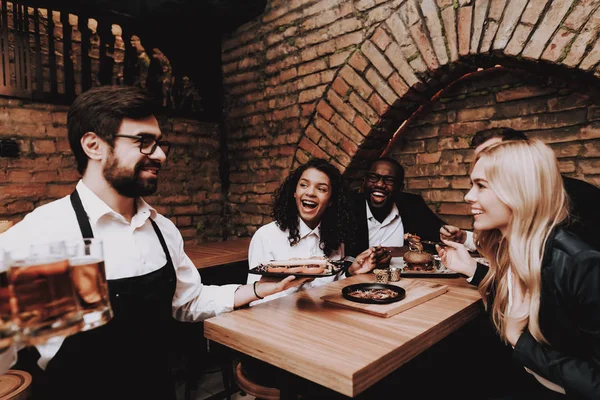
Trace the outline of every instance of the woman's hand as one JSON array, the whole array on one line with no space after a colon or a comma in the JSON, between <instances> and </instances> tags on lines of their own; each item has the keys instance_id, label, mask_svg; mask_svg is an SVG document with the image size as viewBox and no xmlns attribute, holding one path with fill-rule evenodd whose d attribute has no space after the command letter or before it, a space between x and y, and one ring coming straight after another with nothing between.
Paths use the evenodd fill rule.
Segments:
<instances>
[{"instance_id":1,"label":"woman's hand","mask_svg":"<svg viewBox=\"0 0 600 400\"><path fill-rule=\"evenodd\" d=\"M464 244L466 240L467 236L466 232L457 227L450 225L443 225L440 229L440 236L441 240L451 241L454 242Z\"/></svg>"},{"instance_id":2,"label":"woman's hand","mask_svg":"<svg viewBox=\"0 0 600 400\"><path fill-rule=\"evenodd\" d=\"M462 244L450 241L442 240L442 242L448 247L442 247L436 244L436 249L445 267L459 273L461 273L470 277L474 275L477 267L477 263L470 255L466 247Z\"/></svg>"},{"instance_id":3,"label":"woman's hand","mask_svg":"<svg viewBox=\"0 0 600 400\"><path fill-rule=\"evenodd\" d=\"M310 277L306 278L299 278L293 275L283 278L285 279L270 277L262 276L256 287L257 294L261 297L263 297L283 291L293 287L298 287L305 283L313 280L314 278Z\"/></svg>"},{"instance_id":4,"label":"woman's hand","mask_svg":"<svg viewBox=\"0 0 600 400\"><path fill-rule=\"evenodd\" d=\"M369 248L358 255L355 260L352 264L348 269L348 274L353 275L365 274L371 271L375 268L377 264L376 257L376 252L375 248Z\"/></svg>"}]
</instances>

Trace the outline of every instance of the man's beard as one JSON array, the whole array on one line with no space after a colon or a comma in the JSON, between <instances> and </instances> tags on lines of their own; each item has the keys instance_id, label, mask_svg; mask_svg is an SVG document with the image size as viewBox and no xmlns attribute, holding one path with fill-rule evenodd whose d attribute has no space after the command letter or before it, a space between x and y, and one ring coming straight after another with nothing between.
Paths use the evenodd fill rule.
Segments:
<instances>
[{"instance_id":1,"label":"man's beard","mask_svg":"<svg viewBox=\"0 0 600 400\"><path fill-rule=\"evenodd\" d=\"M152 178L144 179L140 177L140 172L144 167L149 166L160 168L160 164L155 162L150 161L137 163L132 172L129 168L120 167L118 159L112 156L108 163L103 168L104 177L117 192L123 196L131 198L135 198L143 196L147 196L156 193L158 182L157 178Z\"/></svg>"}]
</instances>

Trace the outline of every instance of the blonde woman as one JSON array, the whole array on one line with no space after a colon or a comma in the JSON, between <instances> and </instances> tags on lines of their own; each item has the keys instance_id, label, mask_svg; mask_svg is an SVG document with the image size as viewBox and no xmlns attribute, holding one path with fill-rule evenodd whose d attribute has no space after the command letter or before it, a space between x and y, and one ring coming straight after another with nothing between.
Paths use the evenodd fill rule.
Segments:
<instances>
[{"instance_id":1,"label":"blonde woman","mask_svg":"<svg viewBox=\"0 0 600 400\"><path fill-rule=\"evenodd\" d=\"M448 247L438 249L443 263L451 269L469 276L471 283L478 286L499 336L513 347L513 358L540 382L522 394L524 388L515 388L515 398L561 398L568 397L594 399L600 398L600 253L573 235L560 229L567 217L568 202L553 150L539 140L501 142L482 151L475 159L471 174L472 188L464 198L471 206L475 230L478 235L478 251L490 261L489 268L474 261L461 243L443 241Z\"/></svg>"}]
</instances>

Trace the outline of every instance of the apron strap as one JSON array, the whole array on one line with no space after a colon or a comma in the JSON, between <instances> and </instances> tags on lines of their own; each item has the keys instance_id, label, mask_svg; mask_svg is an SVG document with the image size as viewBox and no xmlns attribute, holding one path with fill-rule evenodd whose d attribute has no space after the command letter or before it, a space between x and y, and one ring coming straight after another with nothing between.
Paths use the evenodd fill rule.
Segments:
<instances>
[{"instance_id":1,"label":"apron strap","mask_svg":"<svg viewBox=\"0 0 600 400\"><path fill-rule=\"evenodd\" d=\"M166 242L158 226L154 220L150 218L149 218L151 223L164 251L167 261L167 265L171 265L174 267Z\"/></svg>"},{"instance_id":2,"label":"apron strap","mask_svg":"<svg viewBox=\"0 0 600 400\"><path fill-rule=\"evenodd\" d=\"M77 219L83 238L92 238L94 237L91 225L90 224L88 216L84 208L76 188L70 196L70 200L76 214ZM169 251L162 233L156 223L150 217L150 221L162 247L168 263L173 265Z\"/></svg>"},{"instance_id":3,"label":"apron strap","mask_svg":"<svg viewBox=\"0 0 600 400\"><path fill-rule=\"evenodd\" d=\"M89 218L83 206L79 195L76 188L70 196L70 200L75 212L77 219L83 238L92 238L94 237L91 225L90 226Z\"/></svg>"}]
</instances>

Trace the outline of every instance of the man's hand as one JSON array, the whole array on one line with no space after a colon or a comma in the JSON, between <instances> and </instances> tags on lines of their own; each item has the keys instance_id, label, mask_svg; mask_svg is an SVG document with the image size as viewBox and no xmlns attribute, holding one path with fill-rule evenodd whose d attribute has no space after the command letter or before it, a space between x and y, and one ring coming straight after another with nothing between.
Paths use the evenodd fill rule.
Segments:
<instances>
[{"instance_id":1,"label":"man's hand","mask_svg":"<svg viewBox=\"0 0 600 400\"><path fill-rule=\"evenodd\" d=\"M256 286L256 291L259 296L263 297L277 293L288 289L294 287L298 287L305 283L313 280L314 278L311 277L307 278L298 278L294 275L283 278L285 279L270 277L262 276L260 280Z\"/></svg>"},{"instance_id":2,"label":"man's hand","mask_svg":"<svg viewBox=\"0 0 600 400\"><path fill-rule=\"evenodd\" d=\"M355 260L352 264L348 269L348 274L353 275L365 274L373 270L377 264L376 257L376 253L375 248L369 248L357 256Z\"/></svg>"},{"instance_id":3,"label":"man's hand","mask_svg":"<svg viewBox=\"0 0 600 400\"><path fill-rule=\"evenodd\" d=\"M443 240L464 244L466 240L467 236L466 232L457 227L450 225L445 225L440 228L440 238Z\"/></svg>"},{"instance_id":4,"label":"man's hand","mask_svg":"<svg viewBox=\"0 0 600 400\"><path fill-rule=\"evenodd\" d=\"M477 267L477 263L470 255L466 247L462 244L450 241L442 240L442 242L448 247L442 247L436 244L436 249L445 267L459 273L461 273L470 277L474 275Z\"/></svg>"},{"instance_id":5,"label":"man's hand","mask_svg":"<svg viewBox=\"0 0 600 400\"><path fill-rule=\"evenodd\" d=\"M376 246L375 248L374 246L375 259L376 267L379 268L389 268L389 265L392 257L391 254L391 250L387 249L386 247Z\"/></svg>"}]
</instances>

